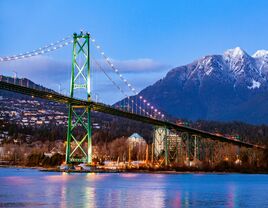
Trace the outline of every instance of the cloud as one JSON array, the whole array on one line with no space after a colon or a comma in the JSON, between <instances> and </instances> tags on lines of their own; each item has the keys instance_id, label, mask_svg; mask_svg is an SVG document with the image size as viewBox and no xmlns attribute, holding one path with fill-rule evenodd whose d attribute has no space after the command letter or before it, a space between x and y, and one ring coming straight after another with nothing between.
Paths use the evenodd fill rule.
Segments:
<instances>
[{"instance_id":1,"label":"cloud","mask_svg":"<svg viewBox=\"0 0 268 208\"><path fill-rule=\"evenodd\" d=\"M67 73L70 73L71 69L71 60L70 62L58 60L57 59L45 56L38 56L27 59L0 63L1 71L3 73L12 73L12 71L16 71L23 76L29 75L30 76L34 76L54 74L57 79L58 75L63 75ZM126 60L111 60L114 65L119 71L124 72L153 72L165 70L171 67L169 65L161 63L149 58L138 58L140 59ZM98 64L99 62L103 68L107 70L109 67L104 60L97 60ZM93 60L93 67L97 68L97 67Z\"/></svg>"},{"instance_id":2,"label":"cloud","mask_svg":"<svg viewBox=\"0 0 268 208\"><path fill-rule=\"evenodd\" d=\"M165 70L170 67L169 65L158 62L152 59L146 58L139 58L141 59L125 60L113 60L114 65L117 66L118 69L123 72L148 72Z\"/></svg>"},{"instance_id":3,"label":"cloud","mask_svg":"<svg viewBox=\"0 0 268 208\"><path fill-rule=\"evenodd\" d=\"M48 76L51 78L57 78L59 74L64 74L69 72L71 66L66 62L57 60L49 57L43 56L37 56L35 57L29 58L27 59L14 61L4 62L0 63L1 71L1 75L3 72L3 75L13 73L11 72L15 71L22 77L27 76L27 78L43 76L47 77ZM56 75L56 77L55 77L51 75Z\"/></svg>"},{"instance_id":4,"label":"cloud","mask_svg":"<svg viewBox=\"0 0 268 208\"><path fill-rule=\"evenodd\" d=\"M171 68L171 66L167 64L161 63L152 59L148 58L141 58L137 59L127 60L122 60L110 59L113 64L115 68L119 70L119 72L126 73L136 73L149 72L153 72L166 71L166 70ZM92 67L98 72L100 72L98 65L99 65L105 70L108 72L112 72L112 69L107 63L104 59L97 59L92 58Z\"/></svg>"},{"instance_id":5,"label":"cloud","mask_svg":"<svg viewBox=\"0 0 268 208\"><path fill-rule=\"evenodd\" d=\"M54 89L60 83L64 83L70 79L71 73L71 64L67 62L49 57L45 56L37 56L26 59L0 63L0 73L3 75L13 76L14 72L16 72L19 78L27 78L33 81L38 84Z\"/></svg>"}]
</instances>

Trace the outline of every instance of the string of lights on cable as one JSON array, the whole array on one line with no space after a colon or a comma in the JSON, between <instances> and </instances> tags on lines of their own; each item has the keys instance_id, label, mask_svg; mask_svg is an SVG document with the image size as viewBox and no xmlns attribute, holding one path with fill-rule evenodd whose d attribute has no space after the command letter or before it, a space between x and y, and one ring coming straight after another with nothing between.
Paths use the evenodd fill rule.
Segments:
<instances>
[{"instance_id":1,"label":"string of lights on cable","mask_svg":"<svg viewBox=\"0 0 268 208\"><path fill-rule=\"evenodd\" d=\"M0 57L0 62L11 61L28 58L35 56L36 56L51 52L69 45L73 43L72 36L68 36L64 38L53 43L51 43L45 46L34 50L29 52L22 53L15 55L8 56L2 57Z\"/></svg>"}]
</instances>

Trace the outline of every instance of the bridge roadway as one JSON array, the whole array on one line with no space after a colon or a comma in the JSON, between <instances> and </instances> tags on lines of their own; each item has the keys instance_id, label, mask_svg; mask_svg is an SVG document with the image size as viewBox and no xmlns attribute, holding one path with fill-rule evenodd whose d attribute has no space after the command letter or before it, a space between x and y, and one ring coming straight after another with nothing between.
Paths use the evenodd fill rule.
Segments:
<instances>
[{"instance_id":1,"label":"bridge roadway","mask_svg":"<svg viewBox=\"0 0 268 208\"><path fill-rule=\"evenodd\" d=\"M108 105L92 101L81 100L79 99L71 98L67 96L59 94L55 92L49 92L41 90L35 89L30 88L9 83L0 80L0 89L1 89L18 93L36 97L57 102L64 103L66 104L71 103L75 105L80 105L91 106L92 110L126 118L133 120L139 121L157 126L163 126L169 129L173 129L177 131L183 132L187 132L190 134L201 136L203 138L207 138L223 142L231 143L238 146L248 147L249 148L266 149L266 147L245 142L237 140L230 139L226 137L218 135L205 131L197 129L176 124L168 121L160 120L154 118L143 116L144 115L135 114L114 108Z\"/></svg>"}]
</instances>

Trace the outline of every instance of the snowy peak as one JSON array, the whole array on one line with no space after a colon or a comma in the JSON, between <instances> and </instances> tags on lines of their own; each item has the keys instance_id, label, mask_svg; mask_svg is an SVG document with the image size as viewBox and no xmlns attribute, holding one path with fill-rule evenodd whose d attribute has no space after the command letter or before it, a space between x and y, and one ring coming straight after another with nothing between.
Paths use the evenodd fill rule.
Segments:
<instances>
[{"instance_id":1,"label":"snowy peak","mask_svg":"<svg viewBox=\"0 0 268 208\"><path fill-rule=\"evenodd\" d=\"M235 59L239 59L244 57L249 56L244 50L239 47L235 47L237 48L229 49L228 50L224 52L224 57L229 58Z\"/></svg>"},{"instance_id":2,"label":"snowy peak","mask_svg":"<svg viewBox=\"0 0 268 208\"><path fill-rule=\"evenodd\" d=\"M254 58L259 58L268 57L268 51L266 50L259 50L255 52L252 56Z\"/></svg>"},{"instance_id":3,"label":"snowy peak","mask_svg":"<svg viewBox=\"0 0 268 208\"><path fill-rule=\"evenodd\" d=\"M229 68L230 72L232 72L233 73L235 77L243 77L246 79L245 80L249 78L254 78L257 80L262 79L262 73L261 68L259 65L259 60L257 64L257 59L247 54L244 50L239 47L237 47L233 49L230 49L224 52L223 57L225 61Z\"/></svg>"}]
</instances>

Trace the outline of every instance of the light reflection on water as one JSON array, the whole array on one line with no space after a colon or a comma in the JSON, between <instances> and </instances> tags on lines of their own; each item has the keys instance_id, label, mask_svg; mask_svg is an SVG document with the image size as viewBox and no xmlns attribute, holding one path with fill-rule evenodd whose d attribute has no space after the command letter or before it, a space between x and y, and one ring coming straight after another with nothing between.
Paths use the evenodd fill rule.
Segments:
<instances>
[{"instance_id":1,"label":"light reflection on water","mask_svg":"<svg viewBox=\"0 0 268 208\"><path fill-rule=\"evenodd\" d=\"M232 208L241 207L268 207L268 175L225 174L182 174L178 175L121 173L122 174L109 174L105 173L101 174L90 173L76 174L40 172L36 170L24 169L12 169L0 168L0 207L85 207L136 207L140 208L161 207L228 207Z\"/></svg>"}]
</instances>

